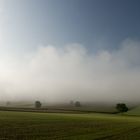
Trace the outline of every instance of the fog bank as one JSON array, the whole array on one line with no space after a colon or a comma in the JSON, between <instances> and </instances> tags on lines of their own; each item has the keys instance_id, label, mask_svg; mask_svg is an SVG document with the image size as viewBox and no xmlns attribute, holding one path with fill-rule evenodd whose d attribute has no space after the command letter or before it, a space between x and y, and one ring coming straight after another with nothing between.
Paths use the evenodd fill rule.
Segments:
<instances>
[{"instance_id":1,"label":"fog bank","mask_svg":"<svg viewBox=\"0 0 140 140\"><path fill-rule=\"evenodd\" d=\"M100 50L95 53L93 52L89 52L86 47L79 44L71 44L64 47L52 46L43 46L39 47L36 51L28 53L22 56L10 53L7 55L3 53L0 57L0 100L41 100L50 102L75 100L88 101L138 101L140 98L140 48L140 42L136 41L129 40L125 40L121 45L118 50L111 51L105 50Z\"/></svg>"}]
</instances>

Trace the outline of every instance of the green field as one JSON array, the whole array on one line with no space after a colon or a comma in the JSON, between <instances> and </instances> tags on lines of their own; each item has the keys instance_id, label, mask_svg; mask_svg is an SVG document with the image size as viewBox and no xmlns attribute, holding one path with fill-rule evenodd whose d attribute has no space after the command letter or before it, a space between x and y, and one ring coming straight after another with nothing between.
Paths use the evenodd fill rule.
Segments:
<instances>
[{"instance_id":1,"label":"green field","mask_svg":"<svg viewBox=\"0 0 140 140\"><path fill-rule=\"evenodd\" d=\"M1 111L0 114L0 140L103 140L139 140L140 138L140 119L139 117L135 117L119 115L99 114L95 113L89 114L76 114L54 113L45 113L25 112Z\"/></svg>"},{"instance_id":2,"label":"green field","mask_svg":"<svg viewBox=\"0 0 140 140\"><path fill-rule=\"evenodd\" d=\"M140 116L140 106L138 106L129 111L125 113L127 115Z\"/></svg>"}]
</instances>

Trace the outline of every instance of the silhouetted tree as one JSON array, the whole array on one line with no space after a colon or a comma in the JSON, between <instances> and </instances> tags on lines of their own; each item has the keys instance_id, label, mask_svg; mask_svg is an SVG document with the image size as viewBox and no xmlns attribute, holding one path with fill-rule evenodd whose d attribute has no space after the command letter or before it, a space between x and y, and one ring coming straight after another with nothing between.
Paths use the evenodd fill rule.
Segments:
<instances>
[{"instance_id":1,"label":"silhouetted tree","mask_svg":"<svg viewBox=\"0 0 140 140\"><path fill-rule=\"evenodd\" d=\"M10 106L11 103L8 101L6 102L6 106Z\"/></svg>"},{"instance_id":2,"label":"silhouetted tree","mask_svg":"<svg viewBox=\"0 0 140 140\"><path fill-rule=\"evenodd\" d=\"M70 104L72 107L74 104L74 103L71 99Z\"/></svg>"},{"instance_id":3,"label":"silhouetted tree","mask_svg":"<svg viewBox=\"0 0 140 140\"><path fill-rule=\"evenodd\" d=\"M122 103L119 103L116 105L116 109L120 112L127 112L128 110L128 106L127 108L126 104Z\"/></svg>"},{"instance_id":4,"label":"silhouetted tree","mask_svg":"<svg viewBox=\"0 0 140 140\"><path fill-rule=\"evenodd\" d=\"M81 105L82 104L78 101L76 101L75 104L76 107L80 107Z\"/></svg>"},{"instance_id":5,"label":"silhouetted tree","mask_svg":"<svg viewBox=\"0 0 140 140\"><path fill-rule=\"evenodd\" d=\"M40 101L35 101L35 108L41 108L42 105Z\"/></svg>"}]
</instances>

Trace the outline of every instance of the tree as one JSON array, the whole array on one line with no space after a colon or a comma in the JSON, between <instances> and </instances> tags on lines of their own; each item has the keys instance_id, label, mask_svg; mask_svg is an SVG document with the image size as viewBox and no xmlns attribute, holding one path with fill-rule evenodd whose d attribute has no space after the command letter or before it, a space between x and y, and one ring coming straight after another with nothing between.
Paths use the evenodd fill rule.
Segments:
<instances>
[{"instance_id":1,"label":"tree","mask_svg":"<svg viewBox=\"0 0 140 140\"><path fill-rule=\"evenodd\" d=\"M120 112L127 112L128 110L128 106L127 108L126 104L122 103L119 103L116 105L116 109Z\"/></svg>"},{"instance_id":2,"label":"tree","mask_svg":"<svg viewBox=\"0 0 140 140\"><path fill-rule=\"evenodd\" d=\"M8 101L6 102L6 106L10 106L11 103Z\"/></svg>"},{"instance_id":3,"label":"tree","mask_svg":"<svg viewBox=\"0 0 140 140\"><path fill-rule=\"evenodd\" d=\"M80 107L81 105L82 104L78 101L76 101L75 104L76 107Z\"/></svg>"},{"instance_id":4,"label":"tree","mask_svg":"<svg viewBox=\"0 0 140 140\"><path fill-rule=\"evenodd\" d=\"M70 104L72 107L74 104L74 103L71 99Z\"/></svg>"},{"instance_id":5,"label":"tree","mask_svg":"<svg viewBox=\"0 0 140 140\"><path fill-rule=\"evenodd\" d=\"M35 101L35 108L41 108L42 105L40 101Z\"/></svg>"}]
</instances>

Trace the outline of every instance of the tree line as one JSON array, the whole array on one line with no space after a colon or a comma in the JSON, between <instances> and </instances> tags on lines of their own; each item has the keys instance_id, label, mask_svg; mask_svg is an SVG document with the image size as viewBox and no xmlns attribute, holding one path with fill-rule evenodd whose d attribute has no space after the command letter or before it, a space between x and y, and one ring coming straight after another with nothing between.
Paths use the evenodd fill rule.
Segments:
<instances>
[{"instance_id":1,"label":"tree line","mask_svg":"<svg viewBox=\"0 0 140 140\"><path fill-rule=\"evenodd\" d=\"M122 113L123 112L127 112L129 110L126 104L124 103L120 103L116 104L116 105L115 109L116 108L118 112ZM73 106L77 107L81 107L81 105L80 101L75 101L77 102L71 101L70 100L70 105ZM38 109L42 107L42 103L39 101L35 101L35 108L37 108Z\"/></svg>"}]
</instances>

